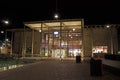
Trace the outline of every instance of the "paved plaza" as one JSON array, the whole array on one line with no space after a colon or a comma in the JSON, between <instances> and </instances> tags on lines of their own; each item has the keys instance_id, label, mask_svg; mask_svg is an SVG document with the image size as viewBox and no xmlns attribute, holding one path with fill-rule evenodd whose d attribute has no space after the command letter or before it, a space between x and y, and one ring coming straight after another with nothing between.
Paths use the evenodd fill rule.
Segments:
<instances>
[{"instance_id":1,"label":"paved plaza","mask_svg":"<svg viewBox=\"0 0 120 80\"><path fill-rule=\"evenodd\" d=\"M0 80L120 80L120 77L114 75L108 72L104 71L103 72L103 76L91 76L90 73L90 65L89 61L84 61L81 63L76 63L75 60L64 60L62 61L54 59L50 59L48 60L42 60L38 62L30 64L25 65L25 66L9 70L0 72Z\"/></svg>"}]
</instances>

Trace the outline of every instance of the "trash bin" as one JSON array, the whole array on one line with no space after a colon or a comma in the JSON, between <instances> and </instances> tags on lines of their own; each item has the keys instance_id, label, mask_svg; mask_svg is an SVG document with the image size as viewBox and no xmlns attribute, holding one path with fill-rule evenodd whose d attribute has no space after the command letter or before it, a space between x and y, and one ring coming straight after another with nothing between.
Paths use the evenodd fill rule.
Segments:
<instances>
[{"instance_id":1,"label":"trash bin","mask_svg":"<svg viewBox=\"0 0 120 80\"><path fill-rule=\"evenodd\" d=\"M90 63L90 72L91 76L102 76L102 60L100 59L95 59L91 58Z\"/></svg>"},{"instance_id":2,"label":"trash bin","mask_svg":"<svg viewBox=\"0 0 120 80\"><path fill-rule=\"evenodd\" d=\"M81 57L82 56L78 55L76 57L76 63L81 63Z\"/></svg>"}]
</instances>

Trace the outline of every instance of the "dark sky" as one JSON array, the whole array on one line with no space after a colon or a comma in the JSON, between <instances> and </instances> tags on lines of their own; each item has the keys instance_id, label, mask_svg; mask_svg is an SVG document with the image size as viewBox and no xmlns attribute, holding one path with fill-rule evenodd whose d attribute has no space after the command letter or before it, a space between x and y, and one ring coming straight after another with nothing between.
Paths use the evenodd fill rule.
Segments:
<instances>
[{"instance_id":1,"label":"dark sky","mask_svg":"<svg viewBox=\"0 0 120 80\"><path fill-rule=\"evenodd\" d=\"M25 1L19 0L14 1L10 0L9 1L3 0L4 1L0 1L0 20L5 19L9 19L11 22L11 24L9 25L14 26L21 27L23 23L23 22L30 21L53 20L53 15L56 11L56 6L58 11L60 15L60 19L71 19L80 18L84 18L85 24L110 24L108 23L115 24L120 24L120 6L119 2L118 2L114 0L57 0L57 7L56 4L56 0L38 0L40 1L32 0L27 0L29 1L23 0Z\"/></svg>"}]
</instances>

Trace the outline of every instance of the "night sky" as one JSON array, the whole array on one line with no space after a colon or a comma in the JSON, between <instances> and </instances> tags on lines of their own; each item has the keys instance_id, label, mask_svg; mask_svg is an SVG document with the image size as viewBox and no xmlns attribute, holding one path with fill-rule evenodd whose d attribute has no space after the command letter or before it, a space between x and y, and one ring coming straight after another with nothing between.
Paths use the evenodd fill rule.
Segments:
<instances>
[{"instance_id":1,"label":"night sky","mask_svg":"<svg viewBox=\"0 0 120 80\"><path fill-rule=\"evenodd\" d=\"M5 19L9 19L11 23L10 22L9 28L14 27L21 28L23 26L23 22L32 21L52 20L54 20L53 15L56 11L57 8L57 11L60 15L60 19L69 19L84 18L85 24L120 24L120 6L119 2L118 2L114 0L57 0L57 7L56 4L56 0L41 0L37 1L33 0L34 1L30 0L26 1L26 0L23 1L19 0L14 1L8 0L10 1L2 0L4 1L0 1L0 20Z\"/></svg>"}]
</instances>

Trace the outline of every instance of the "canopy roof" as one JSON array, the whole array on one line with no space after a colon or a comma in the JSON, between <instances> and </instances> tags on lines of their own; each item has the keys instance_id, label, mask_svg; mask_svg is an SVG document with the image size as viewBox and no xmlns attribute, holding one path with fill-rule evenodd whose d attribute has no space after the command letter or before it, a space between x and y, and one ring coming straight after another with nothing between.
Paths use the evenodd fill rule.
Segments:
<instances>
[{"instance_id":1,"label":"canopy roof","mask_svg":"<svg viewBox=\"0 0 120 80\"><path fill-rule=\"evenodd\" d=\"M49 30L47 29L52 30L59 30L61 26L62 28L62 29L66 30L67 28L67 30L75 28L76 29L81 29L82 25L82 21L84 20L80 19L73 19L75 20L71 19L73 20L59 20L45 21L41 21L31 22L27 22L23 23L26 24L24 25L32 29L38 30L42 29L43 30Z\"/></svg>"}]
</instances>

